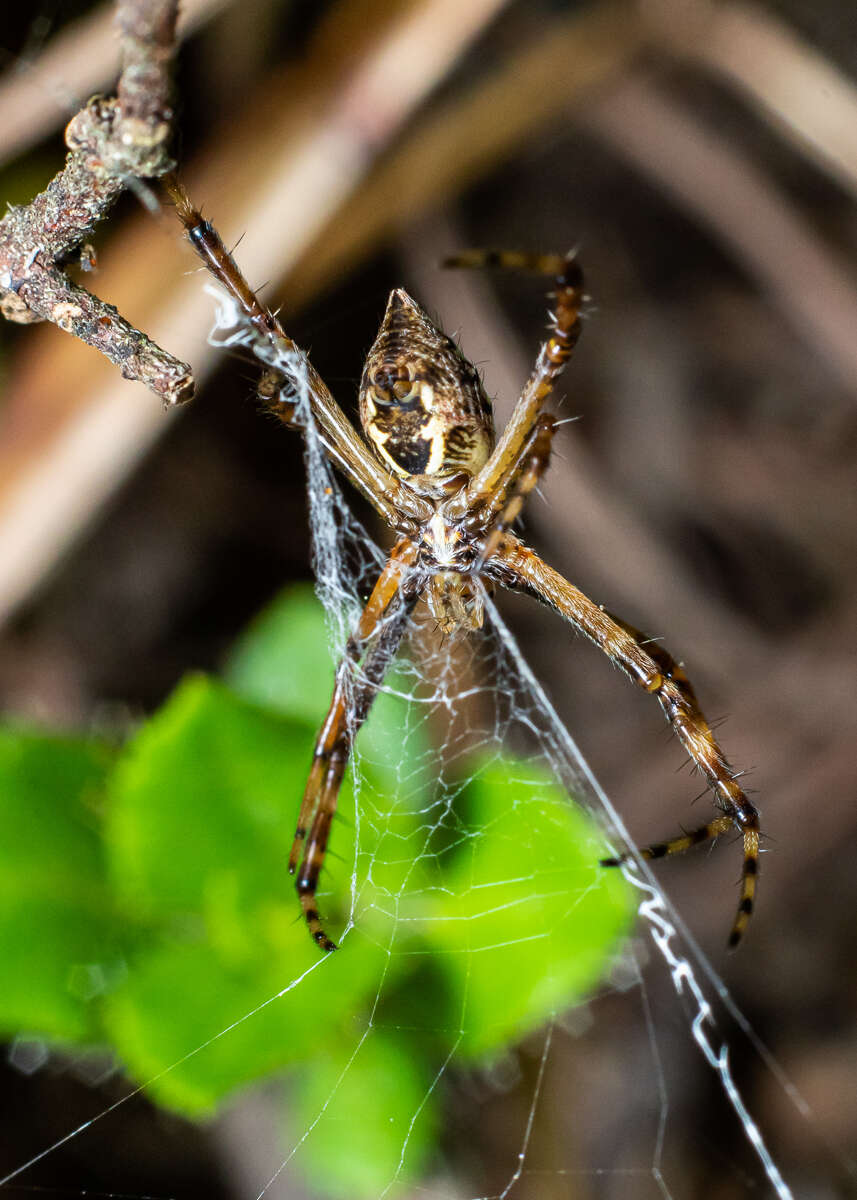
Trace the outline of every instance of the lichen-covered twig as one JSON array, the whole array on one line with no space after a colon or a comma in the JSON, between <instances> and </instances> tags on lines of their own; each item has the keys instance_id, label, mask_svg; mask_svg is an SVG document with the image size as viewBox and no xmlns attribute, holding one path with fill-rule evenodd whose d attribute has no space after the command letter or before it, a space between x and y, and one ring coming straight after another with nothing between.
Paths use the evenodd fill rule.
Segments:
<instances>
[{"instance_id":1,"label":"lichen-covered twig","mask_svg":"<svg viewBox=\"0 0 857 1200\"><path fill-rule=\"evenodd\" d=\"M104 218L121 192L138 180L160 177L174 165L169 153L172 113L169 104L169 64L174 45L177 0L120 0L117 9L123 64L116 98L94 97L70 122L65 133L69 152L64 168L28 206L9 210L0 224L0 312L15 321L49 320L95 348L119 366L124 377L142 382L172 406L190 398L194 390L190 367L157 346L117 313L116 309L71 281L65 274L64 265L77 254L98 221Z\"/></svg>"}]
</instances>

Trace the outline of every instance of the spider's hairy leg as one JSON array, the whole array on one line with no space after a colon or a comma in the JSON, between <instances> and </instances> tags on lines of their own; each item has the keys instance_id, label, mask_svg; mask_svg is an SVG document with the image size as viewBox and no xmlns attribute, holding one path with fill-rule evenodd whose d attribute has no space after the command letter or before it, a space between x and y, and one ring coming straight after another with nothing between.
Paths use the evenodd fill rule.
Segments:
<instances>
[{"instance_id":1,"label":"spider's hairy leg","mask_svg":"<svg viewBox=\"0 0 857 1200\"><path fill-rule=\"evenodd\" d=\"M405 538L394 549L375 586L338 667L332 701L318 735L289 860L289 873L297 873L296 888L312 938L325 952L337 948L322 927L315 898L342 779L347 765L353 740L362 725L400 643L408 617L418 597L418 591L405 580L417 557L417 548Z\"/></svg>"},{"instance_id":2,"label":"spider's hairy leg","mask_svg":"<svg viewBox=\"0 0 857 1200\"><path fill-rule=\"evenodd\" d=\"M323 445L339 470L364 496L391 527L407 534L416 532L417 522L431 516L431 506L397 480L370 452L330 393L326 385L305 354L284 331L279 321L258 298L214 227L192 204L184 187L173 174L162 181L194 249L208 270L236 303L258 339L257 355L266 365L258 395L269 411L291 428L297 427L296 414L300 386L305 385L310 408ZM282 362L295 364L293 368L279 367Z\"/></svg>"},{"instance_id":3,"label":"spider's hairy leg","mask_svg":"<svg viewBox=\"0 0 857 1200\"><path fill-rule=\"evenodd\" d=\"M162 182L195 250L209 271L237 303L254 328L266 338L284 339L292 345L274 316L260 301L245 279L240 269L215 228L193 205L183 185L175 175L166 175Z\"/></svg>"},{"instance_id":4,"label":"spider's hairy leg","mask_svg":"<svg viewBox=\"0 0 857 1200\"><path fill-rule=\"evenodd\" d=\"M744 853L740 901L728 942L733 948L741 940L753 910L758 870L760 832L758 812L741 788L697 702L683 669L659 644L651 642L631 626L617 620L583 594L514 537L508 535L486 567L486 573L505 586L534 596L553 608L596 645L636 684L657 698L664 713L692 761L704 775L723 814L698 829L643 849L642 854L649 859L683 851L735 827L742 835ZM609 865L618 865L625 856L604 861Z\"/></svg>"},{"instance_id":5,"label":"spider's hairy leg","mask_svg":"<svg viewBox=\"0 0 857 1200\"><path fill-rule=\"evenodd\" d=\"M649 860L681 853L694 846L716 838L738 826L742 830L745 856L742 880L742 892L737 916L728 943L734 947L740 940L752 914L758 870L759 839L758 814L736 783L733 774L730 780L730 792L726 793L712 782L711 776L706 772L708 780L725 811L724 815L666 840L640 848L640 855ZM731 774L725 759L700 708L693 689L681 663L656 641L612 613L607 613L608 617L655 661L665 684L657 692L661 705L671 724L675 725L665 690L667 684L671 685L681 698L688 714L696 723L698 737L715 749ZM738 791L749 819L745 825L735 817L732 808L739 809L734 793ZM602 860L603 866L620 866L629 856L625 854ZM682 735L683 744L688 747L687 739ZM689 747L688 752L698 762Z\"/></svg>"},{"instance_id":6,"label":"spider's hairy leg","mask_svg":"<svg viewBox=\"0 0 857 1200\"><path fill-rule=\"evenodd\" d=\"M582 306L585 298L583 272L574 255L531 255L492 251L470 251L447 260L445 265L469 267L491 266L510 267L554 276L553 309L551 313L550 336L540 347L535 365L509 420L490 457L450 508L450 516L463 516L466 512L473 513L491 500L497 488L518 459L549 396L557 379L564 369L580 334Z\"/></svg>"},{"instance_id":7,"label":"spider's hairy leg","mask_svg":"<svg viewBox=\"0 0 857 1200\"><path fill-rule=\"evenodd\" d=\"M506 478L501 480L494 496L476 516L481 525L493 519L490 532L484 543L480 558L480 566L491 558L501 544L506 532L517 519L527 497L535 487L549 465L551 445L557 422L550 414L542 413L539 417L517 460L511 464Z\"/></svg>"}]
</instances>

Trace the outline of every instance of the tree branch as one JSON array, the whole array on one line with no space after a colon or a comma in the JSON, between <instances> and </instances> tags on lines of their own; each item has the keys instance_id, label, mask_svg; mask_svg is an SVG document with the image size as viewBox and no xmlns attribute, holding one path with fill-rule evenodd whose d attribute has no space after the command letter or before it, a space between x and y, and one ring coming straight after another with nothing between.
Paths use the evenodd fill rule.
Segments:
<instances>
[{"instance_id":1,"label":"tree branch","mask_svg":"<svg viewBox=\"0 0 857 1200\"><path fill-rule=\"evenodd\" d=\"M24 208L11 208L0 223L0 313L14 321L49 320L119 364L123 377L140 381L172 405L188 400L194 391L190 367L158 347L117 313L116 309L69 280L63 266L76 255L99 221L106 217L119 195L137 180L159 177L174 167L169 152L172 118L169 102L169 67L174 47L177 0L120 0L117 9L123 63L116 98L95 97L72 119L66 130L67 164L42 193Z\"/></svg>"}]
</instances>

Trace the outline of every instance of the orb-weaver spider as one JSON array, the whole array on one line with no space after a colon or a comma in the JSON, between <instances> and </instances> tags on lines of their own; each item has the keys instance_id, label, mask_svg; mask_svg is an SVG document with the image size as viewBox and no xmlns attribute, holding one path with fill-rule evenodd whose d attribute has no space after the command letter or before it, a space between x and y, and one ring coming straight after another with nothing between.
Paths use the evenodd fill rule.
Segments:
<instances>
[{"instance_id":1,"label":"orb-weaver spider","mask_svg":"<svg viewBox=\"0 0 857 1200\"><path fill-rule=\"evenodd\" d=\"M600 648L635 683L656 698L687 753L708 781L721 814L700 827L640 850L647 859L674 854L736 828L744 839L741 896L728 943L734 947L742 936L753 909L760 836L757 810L742 790L701 711L682 666L660 646L589 599L544 562L509 530L548 464L556 420L544 407L579 337L583 297L583 274L574 256L470 252L447 261L449 266L498 266L529 270L556 278L550 331L509 421L496 443L491 407L475 368L402 288L392 291L380 330L365 362L359 392L360 418L366 440L361 439L307 359L252 291L212 225L192 206L182 186L172 177L166 186L197 254L233 299L263 345L300 361L318 434L333 463L399 536L373 589L337 669L333 698L317 739L289 862L311 936L325 952L335 949L318 916L316 894L338 795L354 737L365 719L399 645L412 609L423 594L442 631L480 627L486 582L529 594L551 607ZM299 427L295 383L284 371L266 370L259 391L268 408L289 426ZM622 864L624 856L601 860L606 867Z\"/></svg>"}]
</instances>

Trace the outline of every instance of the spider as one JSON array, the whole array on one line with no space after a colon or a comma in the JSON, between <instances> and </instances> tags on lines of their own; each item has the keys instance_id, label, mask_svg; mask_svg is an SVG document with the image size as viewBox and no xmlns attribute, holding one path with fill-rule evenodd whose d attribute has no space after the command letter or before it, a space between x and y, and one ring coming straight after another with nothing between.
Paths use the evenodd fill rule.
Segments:
<instances>
[{"instance_id":1,"label":"spider","mask_svg":"<svg viewBox=\"0 0 857 1200\"><path fill-rule=\"evenodd\" d=\"M475 367L402 288L392 290L380 329L364 365L359 391L359 416L366 440L362 440L308 360L250 288L213 226L194 208L178 179L170 176L165 186L197 254L240 308L260 344L300 362L308 384L310 408L322 442L333 463L398 535L339 662L330 708L319 731L288 864L313 941L325 952L336 949L319 916L316 895L339 791L353 743L395 655L413 609L422 595L442 631L475 630L482 624L484 587L494 585L525 593L546 604L601 649L632 682L657 699L674 732L712 790L719 814L702 826L640 849L646 860L675 854L736 828L743 840L741 894L728 945L738 945L753 911L760 841L758 812L739 785L700 708L682 665L658 644L587 597L535 554L510 528L548 465L557 420L544 408L580 334L584 275L574 255L533 255L472 251L447 260L448 267L513 267L555 277L549 332L504 432L496 439L490 403ZM260 398L286 425L300 428L294 380L276 369L266 369L259 387ZM600 860L603 866L620 866L628 855Z\"/></svg>"}]
</instances>

